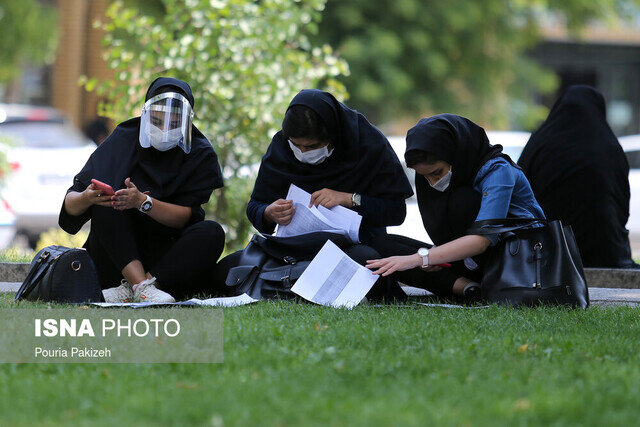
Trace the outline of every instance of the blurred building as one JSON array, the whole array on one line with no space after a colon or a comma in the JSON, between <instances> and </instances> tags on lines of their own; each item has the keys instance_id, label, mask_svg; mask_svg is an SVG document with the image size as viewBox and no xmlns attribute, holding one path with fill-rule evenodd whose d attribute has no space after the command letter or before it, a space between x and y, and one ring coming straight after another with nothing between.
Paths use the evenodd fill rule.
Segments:
<instances>
[{"instance_id":1,"label":"blurred building","mask_svg":"<svg viewBox=\"0 0 640 427\"><path fill-rule=\"evenodd\" d=\"M544 40L529 55L542 65L555 71L560 80L560 86L555 94L539 97L544 104L551 107L558 94L568 86L575 84L587 84L595 87L603 93L607 102L607 118L617 136L640 133L640 25L611 28L600 26L591 26L581 32L579 40L567 32L562 25L547 27L543 29Z\"/></svg>"},{"instance_id":2,"label":"blurred building","mask_svg":"<svg viewBox=\"0 0 640 427\"><path fill-rule=\"evenodd\" d=\"M109 78L112 74L102 56L102 42L103 34L101 30L93 28L93 22L103 17L110 0L55 0L58 9L60 37L54 63L50 66L25 68L17 87L5 101L37 105L50 105L66 113L78 127L83 127L96 118L99 99L96 94L85 91L78 83L81 76L96 77L103 79ZM54 0L41 0L49 2Z\"/></svg>"},{"instance_id":3,"label":"blurred building","mask_svg":"<svg viewBox=\"0 0 640 427\"><path fill-rule=\"evenodd\" d=\"M51 105L67 113L78 126L83 126L96 117L97 111L98 97L95 93L86 91L79 86L78 82L81 76L96 77L103 79L110 77L111 73L102 57L102 42L103 34L101 30L93 28L93 22L103 18L109 0L58 0L58 4L61 28L59 46L52 72Z\"/></svg>"}]
</instances>

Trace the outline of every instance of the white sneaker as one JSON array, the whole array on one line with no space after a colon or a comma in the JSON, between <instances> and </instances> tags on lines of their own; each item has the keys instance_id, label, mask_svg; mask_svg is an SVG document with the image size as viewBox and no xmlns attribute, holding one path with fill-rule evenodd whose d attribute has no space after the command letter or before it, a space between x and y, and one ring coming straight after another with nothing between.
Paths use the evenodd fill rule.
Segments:
<instances>
[{"instance_id":1,"label":"white sneaker","mask_svg":"<svg viewBox=\"0 0 640 427\"><path fill-rule=\"evenodd\" d=\"M143 302L166 303L172 303L176 301L171 295L159 289L155 286L156 281L155 277L144 281L136 285L135 286L133 298L134 302Z\"/></svg>"},{"instance_id":2,"label":"white sneaker","mask_svg":"<svg viewBox=\"0 0 640 427\"><path fill-rule=\"evenodd\" d=\"M121 279L121 286L106 289L102 291L106 303L127 303L132 302L134 297L134 293L132 287L125 279Z\"/></svg>"}]
</instances>

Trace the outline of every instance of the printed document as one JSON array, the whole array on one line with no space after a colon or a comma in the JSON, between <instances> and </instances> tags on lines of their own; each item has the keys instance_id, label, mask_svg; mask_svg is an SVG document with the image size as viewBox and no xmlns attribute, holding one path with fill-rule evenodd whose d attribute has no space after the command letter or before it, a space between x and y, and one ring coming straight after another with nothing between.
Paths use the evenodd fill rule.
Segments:
<instances>
[{"instance_id":1,"label":"printed document","mask_svg":"<svg viewBox=\"0 0 640 427\"><path fill-rule=\"evenodd\" d=\"M357 212L342 206L338 206L328 209L321 205L317 207L313 206L309 208L311 198L311 194L292 184L291 183L286 199L292 200L295 207L295 212L290 223L285 226L279 225L275 236L281 237L294 236L308 233L321 231L345 234L353 243L359 243L359 230L362 218Z\"/></svg>"},{"instance_id":2,"label":"printed document","mask_svg":"<svg viewBox=\"0 0 640 427\"><path fill-rule=\"evenodd\" d=\"M352 308L360 303L379 276L373 275L371 271L355 262L341 250L332 241L328 240L291 289L296 294L314 303L330 306Z\"/></svg>"},{"instance_id":3,"label":"printed document","mask_svg":"<svg viewBox=\"0 0 640 427\"><path fill-rule=\"evenodd\" d=\"M253 303L259 301L244 293L242 295L231 297L226 297L212 298L203 300L195 298L182 302L168 303L138 302L140 303L110 303L102 302L90 304L93 305L103 307L120 307L141 308L159 306L186 306L233 307Z\"/></svg>"}]
</instances>

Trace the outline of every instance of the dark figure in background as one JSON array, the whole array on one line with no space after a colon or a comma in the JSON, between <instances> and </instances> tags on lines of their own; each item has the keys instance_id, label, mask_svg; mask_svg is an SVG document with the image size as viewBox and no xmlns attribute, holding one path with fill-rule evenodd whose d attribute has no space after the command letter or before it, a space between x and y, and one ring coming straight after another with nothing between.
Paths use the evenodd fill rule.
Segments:
<instances>
[{"instance_id":1,"label":"dark figure in background","mask_svg":"<svg viewBox=\"0 0 640 427\"><path fill-rule=\"evenodd\" d=\"M531 136L518 161L531 183L535 195L549 219L560 219L564 224L572 226L585 267L638 268L632 259L626 224L629 216L630 189L628 180L629 166L624 152L606 120L606 110L604 96L591 86L570 86L556 102L544 123Z\"/></svg>"},{"instance_id":2,"label":"dark figure in background","mask_svg":"<svg viewBox=\"0 0 640 427\"><path fill-rule=\"evenodd\" d=\"M478 298L482 276L483 253L491 246L495 246L500 239L496 236L467 235L467 230L474 221L508 218L544 218L544 214L536 200L524 174L502 150L502 146L490 144L484 129L464 117L450 114L442 114L420 120L407 134L405 158L408 167L415 169L415 184L419 208L425 229L437 247L403 236L379 235L372 244L386 259L368 261L368 265L376 274L391 275L403 283L429 290L439 296L448 297L461 294L470 303ZM452 268L440 268L442 263L453 263Z\"/></svg>"},{"instance_id":3,"label":"dark figure in background","mask_svg":"<svg viewBox=\"0 0 640 427\"><path fill-rule=\"evenodd\" d=\"M286 112L281 131L276 133L262 160L259 172L247 211L248 218L258 231L270 234L274 232L276 225L288 225L294 214L294 207L291 200L285 200L291 183L312 194L311 203L329 208L340 205L358 212L363 218L359 232L360 244L347 248L346 253L359 263L379 256L376 251L366 245L375 235L386 233L386 227L403 223L406 213L405 199L412 195L411 187L396 155L384 135L361 114L337 101L333 95L319 90L303 90L294 97ZM368 297L388 296L404 296L396 283L388 280L379 280L370 293ZM236 253L221 261L217 282L223 282L229 267L233 266L240 254Z\"/></svg>"},{"instance_id":4,"label":"dark figure in background","mask_svg":"<svg viewBox=\"0 0 640 427\"><path fill-rule=\"evenodd\" d=\"M84 131L85 135L93 141L97 146L101 145L104 140L109 136L109 132L108 123L106 119L99 117L97 117L90 122L85 126Z\"/></svg>"},{"instance_id":5,"label":"dark figure in background","mask_svg":"<svg viewBox=\"0 0 640 427\"><path fill-rule=\"evenodd\" d=\"M92 224L89 237L84 246L94 261L106 302L127 302L133 300L157 302L170 302L179 297L208 290L210 271L222 252L224 244L224 233L220 225L212 221L204 221L204 211L201 206L208 201L213 190L223 185L221 172L216 155L210 143L192 123L194 99L189 84L172 78L159 78L152 83L146 95L142 115L119 124L106 141L96 149L69 189L60 213L59 224L65 231L74 234L90 219ZM90 181L94 178L119 189L114 196L105 195Z\"/></svg>"}]
</instances>

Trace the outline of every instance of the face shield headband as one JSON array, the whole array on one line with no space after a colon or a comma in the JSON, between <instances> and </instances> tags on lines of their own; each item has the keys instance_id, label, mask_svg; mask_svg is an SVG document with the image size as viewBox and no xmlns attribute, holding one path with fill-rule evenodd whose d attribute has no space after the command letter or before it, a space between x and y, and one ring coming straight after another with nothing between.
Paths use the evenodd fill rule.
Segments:
<instances>
[{"instance_id":1,"label":"face shield headband","mask_svg":"<svg viewBox=\"0 0 640 427\"><path fill-rule=\"evenodd\" d=\"M181 94L173 92L165 92L150 98L144 105L142 109L139 139L140 145L145 148L153 147L160 151L166 151L178 146L187 154L191 151L191 132L194 113L188 100Z\"/></svg>"}]
</instances>

